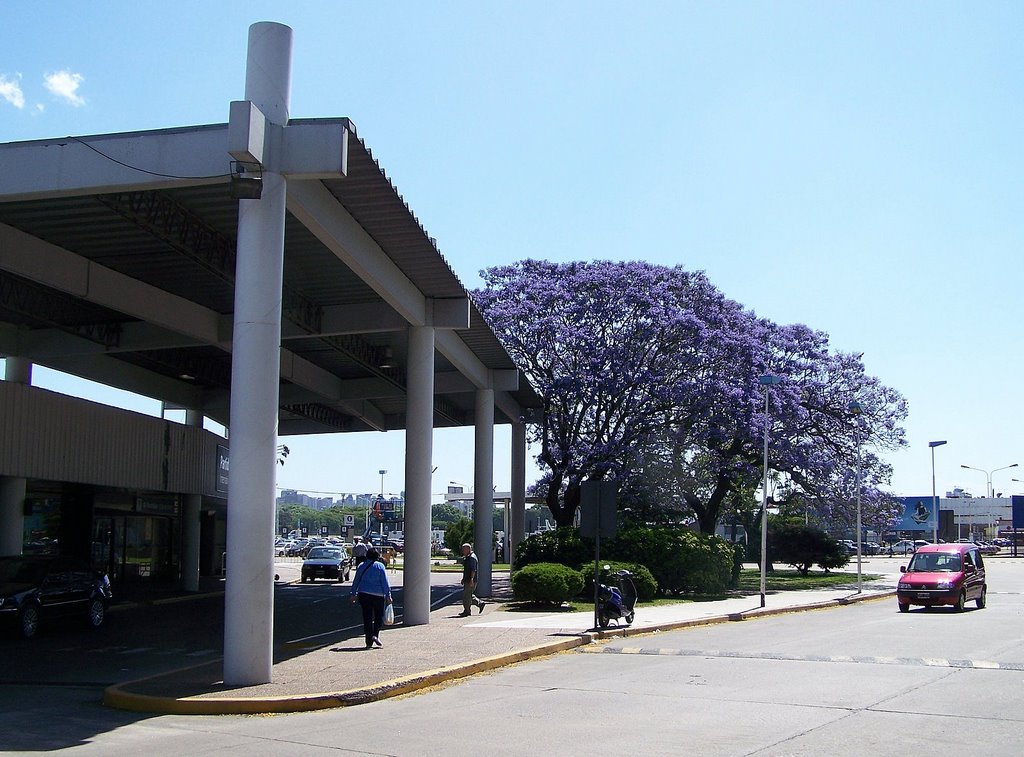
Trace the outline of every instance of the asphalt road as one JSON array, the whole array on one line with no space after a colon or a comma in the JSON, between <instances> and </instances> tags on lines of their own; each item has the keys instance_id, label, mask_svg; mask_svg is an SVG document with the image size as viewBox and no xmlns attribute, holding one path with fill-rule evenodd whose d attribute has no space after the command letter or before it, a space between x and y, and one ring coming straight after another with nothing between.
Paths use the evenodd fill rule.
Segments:
<instances>
[{"instance_id":1,"label":"asphalt road","mask_svg":"<svg viewBox=\"0 0 1024 757\"><path fill-rule=\"evenodd\" d=\"M1024 643L1019 632L1024 615L1024 560L990 560L988 608L959 614L945 610L897 612L895 599L619 640L485 674L425 693L346 709L267 717L154 717L106 710L96 703L98 691L88 686L3 685L0 690L0 748L29 751L75 748L74 754L146 754L152 757L189 754L310 755L343 753L400 755L587 754L815 755L914 754L931 745L947 754L970 755L1017 753L1024 733Z\"/></svg>"}]
</instances>

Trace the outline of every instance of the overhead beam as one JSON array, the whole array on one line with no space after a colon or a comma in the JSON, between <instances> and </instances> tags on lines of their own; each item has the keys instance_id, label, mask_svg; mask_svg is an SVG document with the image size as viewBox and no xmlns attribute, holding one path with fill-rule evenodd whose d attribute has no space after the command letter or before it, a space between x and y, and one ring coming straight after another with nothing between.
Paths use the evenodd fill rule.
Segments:
<instances>
[{"instance_id":1,"label":"overhead beam","mask_svg":"<svg viewBox=\"0 0 1024 757\"><path fill-rule=\"evenodd\" d=\"M228 183L230 172L228 124L218 124L185 128L19 142L0 145L0 200L8 201L75 196ZM305 119L292 121L283 131L276 161L278 172L292 178L336 178L346 175L350 129L348 119Z\"/></svg>"},{"instance_id":2,"label":"overhead beam","mask_svg":"<svg viewBox=\"0 0 1024 757\"><path fill-rule=\"evenodd\" d=\"M221 344L220 315L191 301L107 268L76 254L4 224L0 224L0 247L5 251L0 260L0 267L9 272L87 301L149 322L176 332L190 334L209 344Z\"/></svg>"},{"instance_id":3,"label":"overhead beam","mask_svg":"<svg viewBox=\"0 0 1024 757\"><path fill-rule=\"evenodd\" d=\"M202 392L200 388L186 381L169 378L110 356L98 354L92 355L47 356L37 359L30 354L26 356L35 363L58 371L154 399L190 408L199 407L202 401ZM226 412L222 417L209 416L226 426Z\"/></svg>"},{"instance_id":4,"label":"overhead beam","mask_svg":"<svg viewBox=\"0 0 1024 757\"><path fill-rule=\"evenodd\" d=\"M216 346L230 353L231 337L225 316L187 300L90 261L69 251L0 223L0 245L5 251L0 267L12 273L141 320L150 325L137 331L149 330L151 336L157 332L154 327L176 333L199 344ZM289 351L281 349L282 376L312 390L329 401L341 402L340 379ZM375 428L384 428L384 416L370 405L360 409L364 422ZM100 380L113 386L120 386L116 371L102 373L106 378ZM81 347L75 351L84 356L90 351ZM179 402L176 395L167 399Z\"/></svg>"},{"instance_id":5,"label":"overhead beam","mask_svg":"<svg viewBox=\"0 0 1024 757\"><path fill-rule=\"evenodd\" d=\"M311 333L288 321L282 325L282 339L306 338L320 336L336 336L391 332L403 330L409 325L395 310L385 303L363 303L359 304L328 306L322 308L321 327L317 332Z\"/></svg>"},{"instance_id":6,"label":"overhead beam","mask_svg":"<svg viewBox=\"0 0 1024 757\"><path fill-rule=\"evenodd\" d=\"M409 324L416 326L427 325L428 317L426 299L413 282L406 277L363 228L319 181L289 181L287 203L289 211L313 233L334 255L357 275L401 316Z\"/></svg>"}]
</instances>

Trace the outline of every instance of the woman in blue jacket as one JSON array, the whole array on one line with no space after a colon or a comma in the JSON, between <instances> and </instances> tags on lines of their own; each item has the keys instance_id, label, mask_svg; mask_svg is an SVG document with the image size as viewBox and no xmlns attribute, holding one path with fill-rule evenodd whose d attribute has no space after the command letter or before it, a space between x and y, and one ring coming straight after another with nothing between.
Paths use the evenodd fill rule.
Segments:
<instances>
[{"instance_id":1,"label":"woman in blue jacket","mask_svg":"<svg viewBox=\"0 0 1024 757\"><path fill-rule=\"evenodd\" d=\"M358 598L362 611L366 648L382 647L379 636L383 621L385 604L392 604L391 593L385 567L379 560L379 553L374 547L367 551L365 560L358 566L352 585L350 594L352 603Z\"/></svg>"}]
</instances>

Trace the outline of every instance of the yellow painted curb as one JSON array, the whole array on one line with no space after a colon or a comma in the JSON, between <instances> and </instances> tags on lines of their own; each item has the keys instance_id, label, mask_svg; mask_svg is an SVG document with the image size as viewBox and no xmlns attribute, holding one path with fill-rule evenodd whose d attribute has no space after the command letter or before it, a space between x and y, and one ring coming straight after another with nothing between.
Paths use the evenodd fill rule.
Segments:
<instances>
[{"instance_id":1,"label":"yellow painted curb","mask_svg":"<svg viewBox=\"0 0 1024 757\"><path fill-rule=\"evenodd\" d=\"M599 640L683 629L729 622L735 622L813 610L832 609L861 602L887 599L896 596L896 591L857 595L799 606L792 606L777 608L760 608L743 612L666 623L640 628L629 627L591 632L587 635L594 640Z\"/></svg>"},{"instance_id":2,"label":"yellow painted curb","mask_svg":"<svg viewBox=\"0 0 1024 757\"><path fill-rule=\"evenodd\" d=\"M514 663L571 649L589 643L587 637L574 637L565 640L535 646L526 649L403 677L369 687L338 692L275 697L161 697L132 693L126 688L147 679L141 679L108 687L104 692L103 703L108 706L129 711L165 714L197 715L282 713L307 711L356 705L396 696L432 686L447 681L494 669Z\"/></svg>"}]
</instances>

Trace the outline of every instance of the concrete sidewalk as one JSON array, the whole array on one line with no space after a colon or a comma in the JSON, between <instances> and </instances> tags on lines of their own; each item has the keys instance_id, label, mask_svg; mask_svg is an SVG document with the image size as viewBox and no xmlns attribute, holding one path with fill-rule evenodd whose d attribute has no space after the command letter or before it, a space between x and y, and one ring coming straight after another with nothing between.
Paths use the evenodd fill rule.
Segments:
<instances>
[{"instance_id":1,"label":"concrete sidewalk","mask_svg":"<svg viewBox=\"0 0 1024 757\"><path fill-rule=\"evenodd\" d=\"M893 596L895 586L890 579L863 584L863 593L857 594L854 585L832 590L779 592L768 594L765 608L761 608L759 595L737 597L711 602L692 602L639 608L632 627L593 631L593 613L524 613L501 610L501 602L511 599L507 574L494 576L494 595L483 613L460 618L461 604L453 592L450 603L432 610L430 624L406 627L399 624L383 631L383 649L365 649L360 626L279 645L275 650L272 683L234 688L223 683L222 660L112 686L105 691L104 704L121 709L168 714L227 714L293 712L359 704L401 694L539 656L552 654L609 638L723 622L746 620L783 613L842 606L852 602Z\"/></svg>"}]
</instances>

